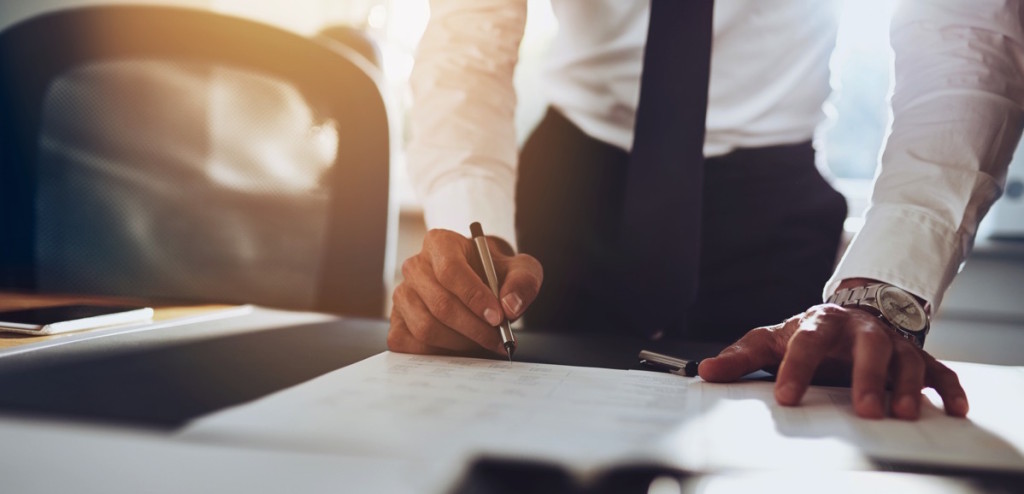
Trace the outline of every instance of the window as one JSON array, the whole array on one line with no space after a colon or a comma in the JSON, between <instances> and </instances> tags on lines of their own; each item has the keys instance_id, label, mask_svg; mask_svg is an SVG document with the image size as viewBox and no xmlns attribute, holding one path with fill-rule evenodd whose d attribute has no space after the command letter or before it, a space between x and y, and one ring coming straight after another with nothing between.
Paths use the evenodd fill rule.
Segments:
<instances>
[{"instance_id":1,"label":"window","mask_svg":"<svg viewBox=\"0 0 1024 494\"><path fill-rule=\"evenodd\" d=\"M889 44L889 23L897 0L845 0L842 5L837 43L831 62L833 94L825 108L830 118L822 130L824 148L830 169L838 177L846 179L869 179L873 177L889 118L888 98L892 76L892 53Z\"/></svg>"}]
</instances>

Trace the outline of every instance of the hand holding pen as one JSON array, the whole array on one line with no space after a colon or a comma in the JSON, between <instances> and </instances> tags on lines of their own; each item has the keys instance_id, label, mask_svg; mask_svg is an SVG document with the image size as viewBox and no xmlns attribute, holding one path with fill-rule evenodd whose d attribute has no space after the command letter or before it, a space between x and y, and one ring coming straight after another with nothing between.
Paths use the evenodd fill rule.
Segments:
<instances>
[{"instance_id":1,"label":"hand holding pen","mask_svg":"<svg viewBox=\"0 0 1024 494\"><path fill-rule=\"evenodd\" d=\"M484 234L481 225L477 222L470 224L471 236L480 259L483 273L482 278L486 281L496 297L500 296L500 283L487 238ZM503 316L501 321L497 326L504 350L506 351L509 362L512 363L512 355L516 349L517 343L511 328L509 319Z\"/></svg>"},{"instance_id":2,"label":"hand holding pen","mask_svg":"<svg viewBox=\"0 0 1024 494\"><path fill-rule=\"evenodd\" d=\"M543 278L543 271L537 259L525 254L514 254L506 243L494 237L486 237L499 285L498 296L472 266L480 264L480 254L472 240L455 232L437 229L427 232L421 251L407 260L402 267L403 281L395 288L388 341L389 350L408 353L479 355L482 349L505 357L509 355L499 327L504 320L513 321L519 318L538 294Z\"/></svg>"}]
</instances>

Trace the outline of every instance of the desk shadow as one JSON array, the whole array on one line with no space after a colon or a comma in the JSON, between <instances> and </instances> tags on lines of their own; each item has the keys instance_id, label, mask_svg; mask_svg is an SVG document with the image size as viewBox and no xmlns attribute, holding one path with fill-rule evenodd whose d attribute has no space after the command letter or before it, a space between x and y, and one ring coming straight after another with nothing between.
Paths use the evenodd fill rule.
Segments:
<instances>
[{"instance_id":1,"label":"desk shadow","mask_svg":"<svg viewBox=\"0 0 1024 494\"><path fill-rule=\"evenodd\" d=\"M59 417L95 422L173 430L201 415L256 399L327 373L380 352L385 348L386 325L374 320L342 319L225 336L138 351L131 347L108 354L0 373L0 411L14 415Z\"/></svg>"}]
</instances>

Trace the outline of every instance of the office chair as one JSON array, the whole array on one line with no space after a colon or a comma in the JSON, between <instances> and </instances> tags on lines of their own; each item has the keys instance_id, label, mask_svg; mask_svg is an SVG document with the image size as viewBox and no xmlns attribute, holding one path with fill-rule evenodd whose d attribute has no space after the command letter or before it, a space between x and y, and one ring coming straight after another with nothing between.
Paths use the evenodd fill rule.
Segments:
<instances>
[{"instance_id":1,"label":"office chair","mask_svg":"<svg viewBox=\"0 0 1024 494\"><path fill-rule=\"evenodd\" d=\"M176 301L246 303L373 317L382 317L396 225L389 189L389 129L376 66L310 39L259 23L204 11L171 7L110 5L58 11L29 19L0 32L0 289L127 296ZM233 144L217 144L224 137L233 138Z\"/></svg>"}]
</instances>

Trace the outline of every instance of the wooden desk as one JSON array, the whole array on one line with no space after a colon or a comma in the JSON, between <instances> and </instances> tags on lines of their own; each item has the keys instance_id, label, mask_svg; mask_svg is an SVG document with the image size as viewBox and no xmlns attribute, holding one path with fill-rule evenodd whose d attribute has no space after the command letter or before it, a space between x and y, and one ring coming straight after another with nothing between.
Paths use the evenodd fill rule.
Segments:
<instances>
[{"instance_id":1,"label":"wooden desk","mask_svg":"<svg viewBox=\"0 0 1024 494\"><path fill-rule=\"evenodd\" d=\"M200 305L160 305L137 299L75 295L39 294L27 294L12 292L0 292L0 311L34 308L58 305L74 304L121 305L141 305L154 307L154 321L165 321L236 307L231 305L210 304ZM57 339L89 331L90 330L43 336L34 336L12 333L0 332L0 350L37 342Z\"/></svg>"}]
</instances>

